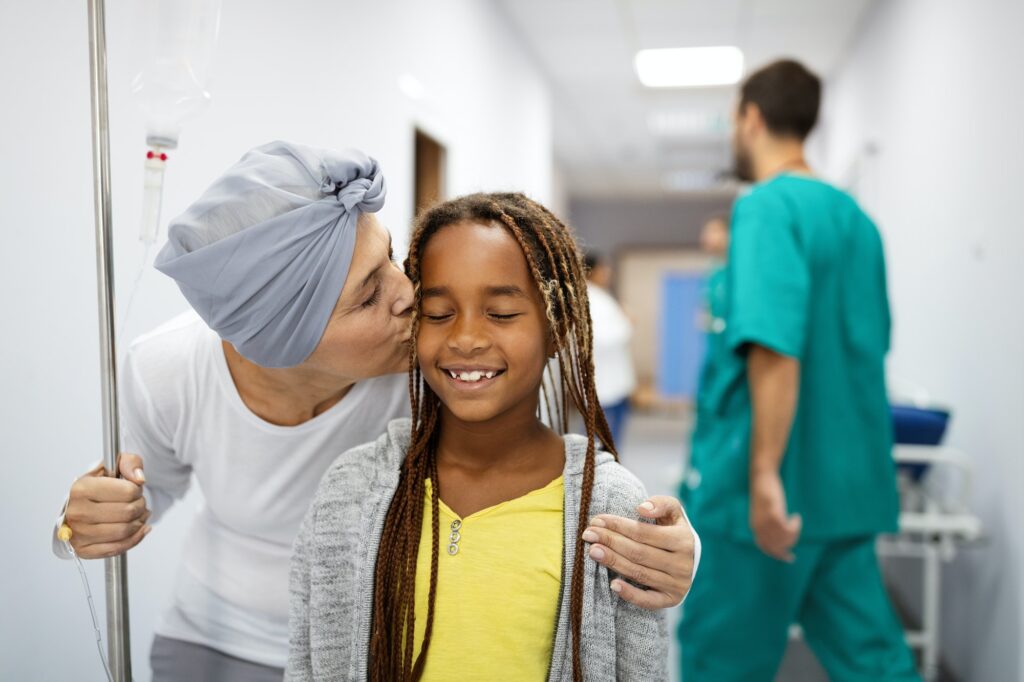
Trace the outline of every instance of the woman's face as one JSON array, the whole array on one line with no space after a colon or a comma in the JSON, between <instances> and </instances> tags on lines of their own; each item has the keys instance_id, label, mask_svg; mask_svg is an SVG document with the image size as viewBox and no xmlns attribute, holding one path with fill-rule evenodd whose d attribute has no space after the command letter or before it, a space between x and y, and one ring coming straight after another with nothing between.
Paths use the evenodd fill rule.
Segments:
<instances>
[{"instance_id":1,"label":"woman's face","mask_svg":"<svg viewBox=\"0 0 1024 682\"><path fill-rule=\"evenodd\" d=\"M392 258L390 235L373 214L361 214L357 226L357 237L350 269L338 302L317 347L301 366L348 380L357 380L405 371L408 365L411 313L413 298L411 283Z\"/></svg>"},{"instance_id":2,"label":"woman's face","mask_svg":"<svg viewBox=\"0 0 1024 682\"><path fill-rule=\"evenodd\" d=\"M540 384L550 348L545 307L520 246L513 236L501 227L465 221L442 228L428 241L421 258L421 307L417 346L418 359L424 378L452 416L464 422L485 422L517 411L536 413Z\"/></svg>"}]
</instances>

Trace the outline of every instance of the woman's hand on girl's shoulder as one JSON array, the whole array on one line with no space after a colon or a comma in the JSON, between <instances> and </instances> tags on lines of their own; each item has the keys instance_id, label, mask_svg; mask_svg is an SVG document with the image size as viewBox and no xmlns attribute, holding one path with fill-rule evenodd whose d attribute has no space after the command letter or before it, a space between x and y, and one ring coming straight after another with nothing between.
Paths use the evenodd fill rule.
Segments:
<instances>
[{"instance_id":1,"label":"woman's hand on girl's shoulder","mask_svg":"<svg viewBox=\"0 0 1024 682\"><path fill-rule=\"evenodd\" d=\"M608 514L601 514L592 519L585 538L590 544L590 557L619 575L647 588L641 589L620 578L613 579L611 587L623 600L650 610L669 608L680 604L688 592L694 576L697 540L679 501L669 496L653 496L636 508L641 517L656 522L650 523Z\"/></svg>"}]
</instances>

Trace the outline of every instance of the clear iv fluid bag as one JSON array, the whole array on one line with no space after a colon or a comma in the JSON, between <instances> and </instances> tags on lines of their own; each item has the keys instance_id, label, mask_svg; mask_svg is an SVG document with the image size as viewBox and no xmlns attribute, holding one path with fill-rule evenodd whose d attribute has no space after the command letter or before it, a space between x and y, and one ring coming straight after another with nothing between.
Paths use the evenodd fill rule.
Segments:
<instances>
[{"instance_id":1,"label":"clear iv fluid bag","mask_svg":"<svg viewBox=\"0 0 1024 682\"><path fill-rule=\"evenodd\" d=\"M144 175L143 213L140 238L150 245L156 240L159 228L164 170L167 159L166 150L176 150L182 124L207 108L211 98L208 88L219 26L221 0L137 0L140 17L138 35L142 43L140 51L141 69L132 82L132 92L145 117L147 150Z\"/></svg>"},{"instance_id":2,"label":"clear iv fluid bag","mask_svg":"<svg viewBox=\"0 0 1024 682\"><path fill-rule=\"evenodd\" d=\"M176 147L182 123L206 109L210 102L209 81L219 25L221 0L139 0L143 18L138 37L143 41L142 50L143 64L132 84L132 91L146 118L147 142L151 146L172 149Z\"/></svg>"}]
</instances>

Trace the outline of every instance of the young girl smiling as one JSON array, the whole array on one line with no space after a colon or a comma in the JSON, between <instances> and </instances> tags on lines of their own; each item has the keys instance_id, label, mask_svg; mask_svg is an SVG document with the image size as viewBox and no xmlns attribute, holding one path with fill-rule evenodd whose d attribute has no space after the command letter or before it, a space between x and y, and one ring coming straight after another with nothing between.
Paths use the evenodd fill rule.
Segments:
<instances>
[{"instance_id":1,"label":"young girl smiling","mask_svg":"<svg viewBox=\"0 0 1024 682\"><path fill-rule=\"evenodd\" d=\"M291 638L288 679L453 680L653 680L667 678L667 637L663 613L644 610L617 597L621 582L586 556L584 532L593 514L632 516L647 496L639 481L615 461L614 446L594 389L590 318L582 260L569 229L543 207L519 194L480 194L445 202L422 215L413 236L406 268L416 288L415 345L409 373L413 420L396 420L377 442L345 452L325 475L296 543L291 580ZM553 423L565 430L565 408L571 400L584 419L587 436L558 435L540 419L541 391ZM544 380L553 357L558 365L557 380Z\"/></svg>"}]
</instances>

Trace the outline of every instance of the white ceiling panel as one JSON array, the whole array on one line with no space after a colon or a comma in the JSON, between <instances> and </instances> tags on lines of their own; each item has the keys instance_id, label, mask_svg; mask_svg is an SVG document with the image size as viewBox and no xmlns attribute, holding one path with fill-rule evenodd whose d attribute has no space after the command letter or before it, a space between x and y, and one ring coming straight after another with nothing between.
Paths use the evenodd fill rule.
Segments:
<instances>
[{"instance_id":1,"label":"white ceiling panel","mask_svg":"<svg viewBox=\"0 0 1024 682\"><path fill-rule=\"evenodd\" d=\"M573 194L631 193L648 195L659 192L692 191L701 178L713 178L729 167L728 131L689 130L672 136L651 128L649 121L656 116L696 121L729 121L736 87L681 89L647 89L638 82L632 63L637 50L646 48L736 45L744 52L747 72L778 57L795 57L826 77L837 67L873 0L496 0L545 71L553 90L555 152Z\"/></svg>"}]
</instances>

